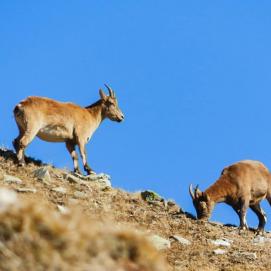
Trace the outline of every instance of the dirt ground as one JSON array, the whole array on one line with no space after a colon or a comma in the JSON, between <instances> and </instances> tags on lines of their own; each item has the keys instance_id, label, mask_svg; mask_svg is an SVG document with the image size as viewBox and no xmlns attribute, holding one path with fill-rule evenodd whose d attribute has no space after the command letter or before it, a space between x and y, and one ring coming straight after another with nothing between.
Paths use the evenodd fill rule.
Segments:
<instances>
[{"instance_id":1,"label":"dirt ground","mask_svg":"<svg viewBox=\"0 0 271 271\"><path fill-rule=\"evenodd\" d=\"M76 249L77 261L71 260L70 255L63 258L57 269L52 268L49 264L46 269L46 261L50 261L52 254L47 257L33 259L33 257L27 256L28 265L20 270L68 270L71 263L75 265L70 270L128 270L132 271L165 270L271 270L271 242L260 243L254 244L255 234L252 230L240 233L237 227L210 223L202 223L180 209L180 207L172 202L160 201L149 202L143 199L140 193L128 193L120 189L108 188L102 188L94 182L85 183L75 183L67 181L64 177L64 170L47 166L51 177L50 182L39 181L34 176L34 171L42 166L40 161L30 160L26 167L18 167L14 162L15 157L13 152L6 150L0 150L0 173L15 176L21 179L22 183L6 182L0 177L0 188L5 187L16 191L20 188L35 188L35 193L29 192L18 192L18 197L23 203L20 212L13 210L9 215L2 213L0 220L0 270L13 270L21 261L26 259L20 246L26 250L24 238L31 233L13 227L9 221L18 216L22 222L26 216L46 222L46 216L55 218L49 218L60 232L61 238L66 238L65 234L70 235L70 231L64 227L74 221L78 228L78 233L69 244ZM119 242L117 248L109 249L110 259L118 262L116 266L108 264L104 269L96 261L90 262L89 248L83 241L94 237L87 233L92 231L103 240L104 236L111 236L115 237L122 232L129 236L124 238L126 243L134 243L138 252L139 257L125 256L112 256L119 248ZM144 241L147 235L158 235L170 241L170 248L164 249L157 253ZM215 245L210 241L225 238L231 241L231 245L227 247L220 247ZM171 237L176 235L181 236L191 242L187 245L180 243ZM66 206L69 214L65 215L55 216L54 213L59 213L59 206ZM99 250L106 250L108 243L101 244L95 238L94 242ZM43 250L49 250L48 239L46 244L39 247L43 255L47 255ZM6 234L10 228L15 231L7 239ZM224 254L215 254L214 250L219 249L224 250ZM58 192L53 190L60 187L66 191ZM266 240L271 239L271 234L265 233ZM57 240L57 233L54 238L49 238L52 242ZM78 196L78 191L83 193L83 196ZM37 265L38 260L42 262L41 266ZM91 249L92 257L96 252Z\"/></svg>"}]
</instances>

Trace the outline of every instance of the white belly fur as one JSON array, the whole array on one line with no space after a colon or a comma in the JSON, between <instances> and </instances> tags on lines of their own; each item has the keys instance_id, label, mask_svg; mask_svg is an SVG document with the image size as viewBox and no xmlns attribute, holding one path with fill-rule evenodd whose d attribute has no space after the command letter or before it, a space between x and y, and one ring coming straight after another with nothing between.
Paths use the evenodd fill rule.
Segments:
<instances>
[{"instance_id":1,"label":"white belly fur","mask_svg":"<svg viewBox=\"0 0 271 271\"><path fill-rule=\"evenodd\" d=\"M69 132L66 127L54 125L55 126L47 126L40 129L37 135L39 138L45 141L54 142L63 142L70 138L71 138L71 134Z\"/></svg>"}]
</instances>

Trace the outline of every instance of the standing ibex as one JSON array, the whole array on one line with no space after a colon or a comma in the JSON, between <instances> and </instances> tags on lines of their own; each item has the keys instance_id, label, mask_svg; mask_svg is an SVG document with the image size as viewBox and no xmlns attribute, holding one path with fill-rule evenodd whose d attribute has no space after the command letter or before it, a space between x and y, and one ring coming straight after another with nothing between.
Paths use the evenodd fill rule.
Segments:
<instances>
[{"instance_id":1,"label":"standing ibex","mask_svg":"<svg viewBox=\"0 0 271 271\"><path fill-rule=\"evenodd\" d=\"M125 118L118 106L117 100L114 92L109 86L105 85L109 92L109 97L100 89L99 91L101 99L91 105L84 108L72 103L63 103L48 98L38 97L29 97L25 100L21 101L14 109L14 115L19 131L18 137L13 141L13 145L16 151L19 165L25 165L24 155L24 151L28 144L37 136L44 141L55 142L65 142L68 150L72 157L74 165L74 171L80 173L78 165L78 159L75 148L78 144L83 163L84 169L88 174L94 173L87 163L85 146L94 132L105 118L120 122Z\"/></svg>"},{"instance_id":2,"label":"standing ibex","mask_svg":"<svg viewBox=\"0 0 271 271\"><path fill-rule=\"evenodd\" d=\"M202 192L196 187L193 192L192 184L189 188L189 191L193 201L193 204L196 210L198 219L208 219L216 203L223 202L227 203L235 210L239 217L240 221L240 229L248 229L246 219L246 213L248 206L256 214L259 220L258 231L259 232L263 231L266 223L266 216L260 205L260 201L266 198L271 206L271 176L269 171L262 162L247 160L238 162L223 169L220 178L204 192Z\"/></svg>"}]
</instances>

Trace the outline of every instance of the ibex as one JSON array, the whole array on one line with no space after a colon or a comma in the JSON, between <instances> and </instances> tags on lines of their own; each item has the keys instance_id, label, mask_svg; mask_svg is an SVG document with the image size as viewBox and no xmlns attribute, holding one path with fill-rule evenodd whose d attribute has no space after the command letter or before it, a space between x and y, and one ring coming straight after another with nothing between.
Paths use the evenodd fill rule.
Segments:
<instances>
[{"instance_id":1,"label":"ibex","mask_svg":"<svg viewBox=\"0 0 271 271\"><path fill-rule=\"evenodd\" d=\"M84 169L88 174L94 173L87 162L85 146L90 139L94 132L105 118L109 118L110 120L120 122L125 118L119 107L114 91L109 86L105 85L110 93L108 97L101 88L99 92L101 99L91 105L84 108L72 103L64 103L56 101L52 99L40 97L29 97L15 106L14 111L15 118L19 131L18 137L13 141L13 145L16 151L18 162L22 167L25 163L24 154L25 149L34 138L36 136L45 141L54 142L65 142L67 148L73 160L74 168L74 172L80 173L78 165L78 157L75 148L78 144L83 163Z\"/></svg>"},{"instance_id":2,"label":"ibex","mask_svg":"<svg viewBox=\"0 0 271 271\"><path fill-rule=\"evenodd\" d=\"M240 229L249 229L246 220L246 213L249 206L259 219L258 232L263 232L266 222L266 216L260 205L260 201L266 198L271 206L271 176L269 170L261 162L249 160L244 160L224 168L219 179L204 192L201 192L197 186L194 190L191 184L189 188L189 191L193 201L193 204L196 210L198 219L203 219L207 220L211 215L213 209L216 203L224 202L232 207L238 215L240 220Z\"/></svg>"}]
</instances>

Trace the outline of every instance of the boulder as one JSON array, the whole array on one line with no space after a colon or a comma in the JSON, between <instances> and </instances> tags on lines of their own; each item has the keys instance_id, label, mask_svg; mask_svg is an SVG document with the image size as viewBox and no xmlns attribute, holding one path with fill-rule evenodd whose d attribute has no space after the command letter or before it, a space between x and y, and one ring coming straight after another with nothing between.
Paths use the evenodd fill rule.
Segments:
<instances>
[{"instance_id":1,"label":"boulder","mask_svg":"<svg viewBox=\"0 0 271 271\"><path fill-rule=\"evenodd\" d=\"M211 240L211 243L217 246L230 247L232 242L232 241L225 238L221 239L213 240Z\"/></svg>"},{"instance_id":2,"label":"boulder","mask_svg":"<svg viewBox=\"0 0 271 271\"><path fill-rule=\"evenodd\" d=\"M34 188L16 188L16 191L20 193L35 193L38 191Z\"/></svg>"},{"instance_id":3,"label":"boulder","mask_svg":"<svg viewBox=\"0 0 271 271\"><path fill-rule=\"evenodd\" d=\"M258 235L252 240L253 245L254 244L260 245L259 244L271 243L271 238Z\"/></svg>"},{"instance_id":4,"label":"boulder","mask_svg":"<svg viewBox=\"0 0 271 271\"><path fill-rule=\"evenodd\" d=\"M84 183L88 182L92 182L100 186L101 189L111 188L112 187L111 182L111 177L108 175L103 173L99 174L94 174L88 175L86 176L75 173L71 174L65 174L64 178L71 182L76 183L80 183L84 182Z\"/></svg>"},{"instance_id":5,"label":"boulder","mask_svg":"<svg viewBox=\"0 0 271 271\"><path fill-rule=\"evenodd\" d=\"M148 202L163 201L163 199L160 195L155 192L150 190L146 190L146 191L141 192L141 195L142 199Z\"/></svg>"},{"instance_id":6,"label":"boulder","mask_svg":"<svg viewBox=\"0 0 271 271\"><path fill-rule=\"evenodd\" d=\"M64 187L63 187L59 186L61 187L56 187L51 189L52 191L62 194L66 194L67 193L67 189Z\"/></svg>"},{"instance_id":7,"label":"boulder","mask_svg":"<svg viewBox=\"0 0 271 271\"><path fill-rule=\"evenodd\" d=\"M102 173L98 174L93 174L85 176L82 176L82 179L86 181L94 182L101 186L102 189L107 188L108 188L112 187L111 182L111 177L109 175Z\"/></svg>"},{"instance_id":8,"label":"boulder","mask_svg":"<svg viewBox=\"0 0 271 271\"><path fill-rule=\"evenodd\" d=\"M11 206L17 203L17 201L18 201L16 192L15 192L12 190L5 188L0 188L0 212L2 212L6 210Z\"/></svg>"},{"instance_id":9,"label":"boulder","mask_svg":"<svg viewBox=\"0 0 271 271\"><path fill-rule=\"evenodd\" d=\"M151 242L156 249L161 250L165 249L169 249L171 245L169 240L168 240L157 235L153 235L149 237L150 242Z\"/></svg>"},{"instance_id":10,"label":"boulder","mask_svg":"<svg viewBox=\"0 0 271 271\"><path fill-rule=\"evenodd\" d=\"M87 199L88 198L88 194L84 192L80 191L75 191L74 193L74 197L80 199Z\"/></svg>"},{"instance_id":11,"label":"boulder","mask_svg":"<svg viewBox=\"0 0 271 271\"><path fill-rule=\"evenodd\" d=\"M222 255L227 253L227 251L222 249L217 249L213 250L213 253L216 255Z\"/></svg>"},{"instance_id":12,"label":"boulder","mask_svg":"<svg viewBox=\"0 0 271 271\"><path fill-rule=\"evenodd\" d=\"M249 260L256 260L257 258L257 254L254 252L239 252L235 254L235 256L248 259Z\"/></svg>"},{"instance_id":13,"label":"boulder","mask_svg":"<svg viewBox=\"0 0 271 271\"><path fill-rule=\"evenodd\" d=\"M191 241L188 240L179 235L175 235L171 236L171 238L183 245L191 245Z\"/></svg>"},{"instance_id":14,"label":"boulder","mask_svg":"<svg viewBox=\"0 0 271 271\"><path fill-rule=\"evenodd\" d=\"M64 175L64 179L65 179L72 183L80 183L81 181L81 179L80 178L73 175L74 174L65 173Z\"/></svg>"},{"instance_id":15,"label":"boulder","mask_svg":"<svg viewBox=\"0 0 271 271\"><path fill-rule=\"evenodd\" d=\"M7 183L9 183L22 184L23 182L21 179L14 176L9 175L5 174L3 176L3 181Z\"/></svg>"},{"instance_id":16,"label":"boulder","mask_svg":"<svg viewBox=\"0 0 271 271\"><path fill-rule=\"evenodd\" d=\"M33 172L34 174L34 178L35 176L38 180L43 181L47 183L50 183L51 179L51 177L49 171L47 167L42 167L38 169Z\"/></svg>"},{"instance_id":17,"label":"boulder","mask_svg":"<svg viewBox=\"0 0 271 271\"><path fill-rule=\"evenodd\" d=\"M70 214L70 209L65 206L61 205L57 205L57 208L61 214L65 215Z\"/></svg>"}]
</instances>

